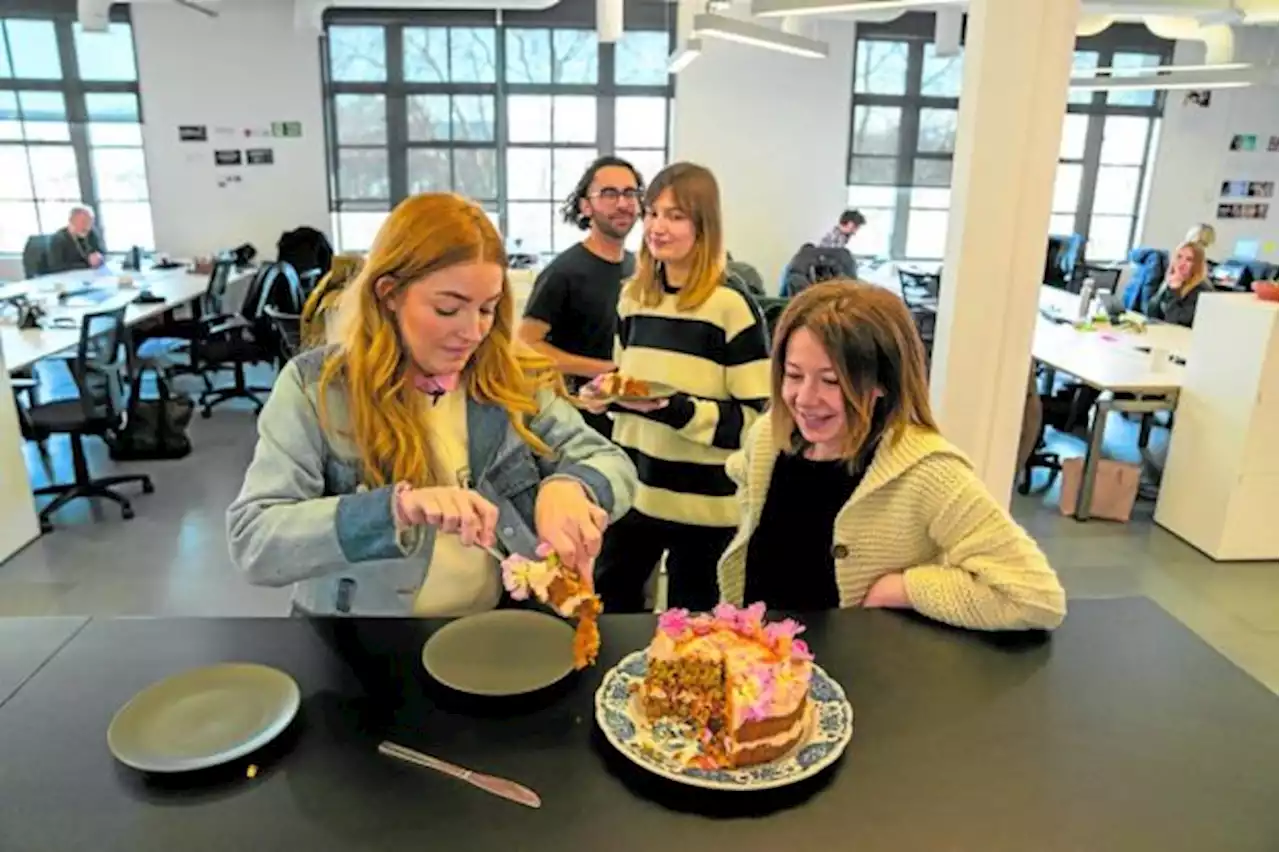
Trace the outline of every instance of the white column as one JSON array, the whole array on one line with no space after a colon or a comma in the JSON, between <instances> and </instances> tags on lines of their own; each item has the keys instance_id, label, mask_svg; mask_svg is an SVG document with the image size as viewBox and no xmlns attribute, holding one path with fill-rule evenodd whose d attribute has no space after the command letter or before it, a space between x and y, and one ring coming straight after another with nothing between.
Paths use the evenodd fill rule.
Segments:
<instances>
[{"instance_id":1,"label":"white column","mask_svg":"<svg viewBox=\"0 0 1280 852\"><path fill-rule=\"evenodd\" d=\"M931 400L944 434L971 457L978 474L998 500L1007 504L1012 485L1046 245L1053 187L1079 8L1077 0L973 0L969 7L951 197L951 208L931 377Z\"/></svg>"},{"instance_id":2,"label":"white column","mask_svg":"<svg viewBox=\"0 0 1280 852\"><path fill-rule=\"evenodd\" d=\"M40 535L39 527L22 449L23 439L20 432L14 398L7 370L4 365L3 352L0 350L0 564Z\"/></svg>"}]
</instances>

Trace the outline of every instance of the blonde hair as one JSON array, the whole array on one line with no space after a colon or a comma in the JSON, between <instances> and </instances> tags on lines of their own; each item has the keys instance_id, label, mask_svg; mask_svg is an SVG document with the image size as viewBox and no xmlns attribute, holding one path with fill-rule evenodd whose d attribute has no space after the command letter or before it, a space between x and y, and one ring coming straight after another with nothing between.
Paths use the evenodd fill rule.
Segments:
<instances>
[{"instance_id":1,"label":"blonde hair","mask_svg":"<svg viewBox=\"0 0 1280 852\"><path fill-rule=\"evenodd\" d=\"M771 418L775 443L781 452L798 453L807 447L782 396L789 340L798 331L805 328L816 338L830 359L843 395L847 428L840 454L852 467L859 463L870 442L881 435L895 442L909 425L938 430L930 409L924 349L915 325L903 301L889 290L850 279L839 279L810 286L791 301L778 321L772 355Z\"/></svg>"},{"instance_id":2,"label":"blonde hair","mask_svg":"<svg viewBox=\"0 0 1280 852\"><path fill-rule=\"evenodd\" d=\"M690 217L696 232L689 277L679 291L677 306L682 311L694 310L704 304L722 283L726 262L720 213L720 196L717 181L707 168L692 163L679 162L662 169L645 191L644 208L650 210L665 190L670 189L677 207ZM627 295L647 308L660 304L664 294L661 265L652 254L646 242L642 242L638 257L636 274L627 287Z\"/></svg>"},{"instance_id":3,"label":"blonde hair","mask_svg":"<svg viewBox=\"0 0 1280 852\"><path fill-rule=\"evenodd\" d=\"M330 270L318 282L307 298L302 310L300 319L302 343L304 349L323 343L326 337L326 324L328 315L340 298L345 287L358 273L363 262L363 255L356 253L343 253L334 257Z\"/></svg>"},{"instance_id":4,"label":"blonde hair","mask_svg":"<svg viewBox=\"0 0 1280 852\"><path fill-rule=\"evenodd\" d=\"M392 296L435 272L461 264L481 262L499 264L504 270L502 290L491 328L462 374L469 397L505 408L515 431L537 452L547 455L549 448L530 431L525 420L538 412L537 392L546 387L563 394L563 383L544 358L513 344L513 298L506 272L507 260L501 238L486 214L476 205L454 194L432 193L409 197L395 207L379 229L362 269L346 289L338 345L324 363L320 379L322 428L328 421L328 393L339 386L345 394L350 415L346 436L356 445L366 486L373 487L404 481L419 487L434 484L435 476L426 430L426 409L408 371L411 361L388 302Z\"/></svg>"},{"instance_id":5,"label":"blonde hair","mask_svg":"<svg viewBox=\"0 0 1280 852\"><path fill-rule=\"evenodd\" d=\"M1181 244L1176 248L1170 258L1169 268L1166 279L1172 274L1178 253L1185 249L1192 251L1193 263L1191 272L1187 279L1170 287L1177 292L1180 296L1207 282L1207 264L1205 248L1200 242L1187 241Z\"/></svg>"}]
</instances>

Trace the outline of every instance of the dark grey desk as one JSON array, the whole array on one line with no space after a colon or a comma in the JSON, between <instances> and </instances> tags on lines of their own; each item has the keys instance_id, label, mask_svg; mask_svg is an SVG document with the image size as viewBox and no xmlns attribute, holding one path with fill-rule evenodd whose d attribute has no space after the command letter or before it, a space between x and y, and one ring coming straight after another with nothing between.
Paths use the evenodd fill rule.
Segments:
<instances>
[{"instance_id":1,"label":"dark grey desk","mask_svg":"<svg viewBox=\"0 0 1280 852\"><path fill-rule=\"evenodd\" d=\"M69 617L0 617L0 707L48 660L88 621L87 616Z\"/></svg>"},{"instance_id":2,"label":"dark grey desk","mask_svg":"<svg viewBox=\"0 0 1280 852\"><path fill-rule=\"evenodd\" d=\"M91 622L0 710L0 846L5 852L338 849L577 850L792 849L999 852L1179 850L1198 852L1273 850L1277 843L1277 699L1148 601L1074 602L1065 626L1051 638L966 635L900 613L839 611L806 619L819 662L846 686L856 711L854 739L842 762L814 784L770 794L711 794L660 782L617 758L594 730L591 707L599 669L565 683L559 690L513 704L472 703L443 692L420 671L419 648L435 624L409 621L139 620ZM242 766L182 780L146 780L114 763L105 746L104 731L113 712L143 685L186 667L222 660L252 660L281 667L298 679L305 699L298 724L278 746L253 758L262 770L250 781ZM445 777L379 757L373 747L383 735L470 767L517 779L541 792L545 805L539 812L503 802ZM606 617L602 663L607 666L650 638L651 617Z\"/></svg>"}]
</instances>

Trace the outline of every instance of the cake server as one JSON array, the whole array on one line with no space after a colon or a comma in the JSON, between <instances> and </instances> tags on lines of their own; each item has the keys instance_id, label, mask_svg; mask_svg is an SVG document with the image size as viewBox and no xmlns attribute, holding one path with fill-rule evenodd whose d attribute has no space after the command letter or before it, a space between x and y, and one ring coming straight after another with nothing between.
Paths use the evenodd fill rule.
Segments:
<instances>
[{"instance_id":1,"label":"cake server","mask_svg":"<svg viewBox=\"0 0 1280 852\"><path fill-rule=\"evenodd\" d=\"M377 747L380 753L415 765L435 770L468 783L492 794L532 808L541 808L541 800L537 793L527 787L512 781L469 770L389 741L384 741Z\"/></svg>"}]
</instances>

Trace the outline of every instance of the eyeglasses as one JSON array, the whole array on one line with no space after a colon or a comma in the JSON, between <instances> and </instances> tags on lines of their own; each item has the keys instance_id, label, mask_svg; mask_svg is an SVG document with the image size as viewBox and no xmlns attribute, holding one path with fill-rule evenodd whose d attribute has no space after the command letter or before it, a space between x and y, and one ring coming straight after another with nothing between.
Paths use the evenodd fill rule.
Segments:
<instances>
[{"instance_id":1,"label":"eyeglasses","mask_svg":"<svg viewBox=\"0 0 1280 852\"><path fill-rule=\"evenodd\" d=\"M616 204L619 200L624 199L639 204L641 200L642 190L638 188L633 188L619 189L611 187L607 187L593 194L588 195L588 197L597 200L610 204Z\"/></svg>"}]
</instances>

